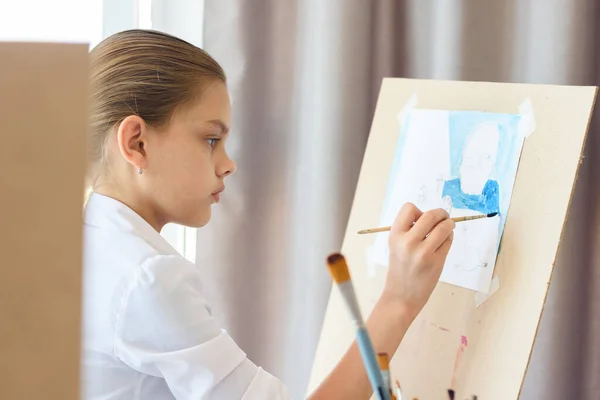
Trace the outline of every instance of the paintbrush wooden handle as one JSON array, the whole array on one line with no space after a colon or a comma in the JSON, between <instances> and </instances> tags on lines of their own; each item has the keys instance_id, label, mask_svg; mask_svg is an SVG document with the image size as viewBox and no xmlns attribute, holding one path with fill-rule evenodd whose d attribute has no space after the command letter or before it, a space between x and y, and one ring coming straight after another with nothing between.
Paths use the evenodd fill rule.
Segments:
<instances>
[{"instance_id":1,"label":"paintbrush wooden handle","mask_svg":"<svg viewBox=\"0 0 600 400\"><path fill-rule=\"evenodd\" d=\"M388 227L384 227L367 229L358 231L359 234L367 234L372 233L383 232L391 230L391 228L389 225Z\"/></svg>"},{"instance_id":2,"label":"paintbrush wooden handle","mask_svg":"<svg viewBox=\"0 0 600 400\"><path fill-rule=\"evenodd\" d=\"M490 213L492 214L477 215L473 216L468 216L456 217L450 218L456 223L480 219L485 218L489 218L493 217L497 215L497 213ZM391 226L386 226L388 227L383 227L366 229L358 231L358 234L366 234L382 232L389 231L391 230Z\"/></svg>"},{"instance_id":3,"label":"paintbrush wooden handle","mask_svg":"<svg viewBox=\"0 0 600 400\"><path fill-rule=\"evenodd\" d=\"M496 213L492 213L494 214L481 215L471 216L455 217L451 219L455 221L453 222L462 222L467 221L480 219L485 218L489 218L494 216L498 214Z\"/></svg>"}]
</instances>

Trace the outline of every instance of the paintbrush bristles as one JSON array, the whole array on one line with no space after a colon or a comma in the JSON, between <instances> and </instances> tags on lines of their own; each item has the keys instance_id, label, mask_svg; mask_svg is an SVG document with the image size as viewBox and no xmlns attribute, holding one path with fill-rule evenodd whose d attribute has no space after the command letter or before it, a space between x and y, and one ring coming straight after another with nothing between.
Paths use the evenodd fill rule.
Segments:
<instances>
[{"instance_id":1,"label":"paintbrush bristles","mask_svg":"<svg viewBox=\"0 0 600 400\"><path fill-rule=\"evenodd\" d=\"M350 273L345 258L342 254L338 253L334 253L327 258L328 267L330 274L335 282L339 284L350 281Z\"/></svg>"},{"instance_id":2,"label":"paintbrush bristles","mask_svg":"<svg viewBox=\"0 0 600 400\"><path fill-rule=\"evenodd\" d=\"M389 370L389 358L387 354L388 353L378 353L377 356L378 363L380 370Z\"/></svg>"},{"instance_id":3,"label":"paintbrush bristles","mask_svg":"<svg viewBox=\"0 0 600 400\"><path fill-rule=\"evenodd\" d=\"M455 393L453 389L448 389L448 392L449 400L454 400L455 398Z\"/></svg>"}]
</instances>

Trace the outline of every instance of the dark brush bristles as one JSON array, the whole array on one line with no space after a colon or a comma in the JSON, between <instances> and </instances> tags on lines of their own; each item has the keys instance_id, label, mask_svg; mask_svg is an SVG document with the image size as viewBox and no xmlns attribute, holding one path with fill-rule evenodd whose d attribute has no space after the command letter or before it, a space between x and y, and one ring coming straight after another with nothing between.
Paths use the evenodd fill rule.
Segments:
<instances>
[{"instance_id":1,"label":"dark brush bristles","mask_svg":"<svg viewBox=\"0 0 600 400\"><path fill-rule=\"evenodd\" d=\"M498 212L495 212L487 214L487 217L490 218L495 216L498 215Z\"/></svg>"},{"instance_id":2,"label":"dark brush bristles","mask_svg":"<svg viewBox=\"0 0 600 400\"><path fill-rule=\"evenodd\" d=\"M327 263L331 265L332 265L339 261L343 261L344 257L342 254L338 253L333 253L327 257Z\"/></svg>"},{"instance_id":3,"label":"dark brush bristles","mask_svg":"<svg viewBox=\"0 0 600 400\"><path fill-rule=\"evenodd\" d=\"M448 389L448 392L449 400L454 400L455 398L455 393L453 389Z\"/></svg>"}]
</instances>

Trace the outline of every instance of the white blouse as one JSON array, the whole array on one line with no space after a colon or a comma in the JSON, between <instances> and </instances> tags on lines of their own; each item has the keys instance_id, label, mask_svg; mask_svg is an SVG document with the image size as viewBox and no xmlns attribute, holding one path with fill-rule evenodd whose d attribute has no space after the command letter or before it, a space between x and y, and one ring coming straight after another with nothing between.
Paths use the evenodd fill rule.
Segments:
<instances>
[{"instance_id":1,"label":"white blouse","mask_svg":"<svg viewBox=\"0 0 600 400\"><path fill-rule=\"evenodd\" d=\"M203 295L200 269L173 249L165 239L134 211L117 200L94 193L86 206L84 220L84 254L82 386L82 398L88 400L191 400L210 399L277 400L290 398L283 384L261 368L253 364L227 333L217 324Z\"/></svg>"}]
</instances>

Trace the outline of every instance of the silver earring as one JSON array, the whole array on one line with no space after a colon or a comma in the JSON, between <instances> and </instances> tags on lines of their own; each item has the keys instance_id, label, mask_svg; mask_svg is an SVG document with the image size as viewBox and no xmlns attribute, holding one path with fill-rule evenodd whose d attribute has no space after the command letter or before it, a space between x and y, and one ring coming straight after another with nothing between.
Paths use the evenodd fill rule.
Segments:
<instances>
[{"instance_id":1,"label":"silver earring","mask_svg":"<svg viewBox=\"0 0 600 400\"><path fill-rule=\"evenodd\" d=\"M137 171L140 176L143 172L143 170L140 166L137 170Z\"/></svg>"}]
</instances>

